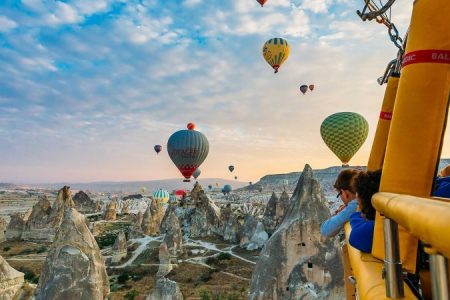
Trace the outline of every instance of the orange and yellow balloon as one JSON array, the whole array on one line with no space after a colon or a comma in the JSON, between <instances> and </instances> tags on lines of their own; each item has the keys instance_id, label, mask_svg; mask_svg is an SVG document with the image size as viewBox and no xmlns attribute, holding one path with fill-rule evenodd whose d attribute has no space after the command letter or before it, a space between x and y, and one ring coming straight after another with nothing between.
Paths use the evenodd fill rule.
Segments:
<instances>
[{"instance_id":1,"label":"orange and yellow balloon","mask_svg":"<svg viewBox=\"0 0 450 300\"><path fill-rule=\"evenodd\" d=\"M265 43L263 47L263 57L272 68L276 71L273 73L277 73L279 68L283 63L289 56L290 52L290 48L286 40L282 38L272 38Z\"/></svg>"}]
</instances>

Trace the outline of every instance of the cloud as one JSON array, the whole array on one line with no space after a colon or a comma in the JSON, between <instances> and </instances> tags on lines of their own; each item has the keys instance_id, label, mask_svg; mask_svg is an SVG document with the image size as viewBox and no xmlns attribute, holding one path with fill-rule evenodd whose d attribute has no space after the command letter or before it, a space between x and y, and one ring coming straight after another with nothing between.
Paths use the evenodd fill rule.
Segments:
<instances>
[{"instance_id":1,"label":"cloud","mask_svg":"<svg viewBox=\"0 0 450 300\"><path fill-rule=\"evenodd\" d=\"M13 29L17 27L17 23L14 21L4 16L0 16L0 32L8 32Z\"/></svg>"}]
</instances>

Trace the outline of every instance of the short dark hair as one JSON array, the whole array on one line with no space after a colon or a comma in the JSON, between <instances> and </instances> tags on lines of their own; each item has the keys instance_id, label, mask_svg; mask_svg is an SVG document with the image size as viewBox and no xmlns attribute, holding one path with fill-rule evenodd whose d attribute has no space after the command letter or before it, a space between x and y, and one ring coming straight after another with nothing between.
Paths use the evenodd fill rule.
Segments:
<instances>
[{"instance_id":1,"label":"short dark hair","mask_svg":"<svg viewBox=\"0 0 450 300\"><path fill-rule=\"evenodd\" d=\"M379 191L380 184L382 172L381 170L372 171L360 172L353 180L352 184L353 188L356 192L361 200L361 211L368 220L374 220L376 211L371 203L371 199L373 195Z\"/></svg>"},{"instance_id":2,"label":"short dark hair","mask_svg":"<svg viewBox=\"0 0 450 300\"><path fill-rule=\"evenodd\" d=\"M352 179L361 172L361 171L353 169L343 169L339 174L334 184L334 188L338 190L348 190L354 193L355 192L352 186Z\"/></svg>"}]
</instances>

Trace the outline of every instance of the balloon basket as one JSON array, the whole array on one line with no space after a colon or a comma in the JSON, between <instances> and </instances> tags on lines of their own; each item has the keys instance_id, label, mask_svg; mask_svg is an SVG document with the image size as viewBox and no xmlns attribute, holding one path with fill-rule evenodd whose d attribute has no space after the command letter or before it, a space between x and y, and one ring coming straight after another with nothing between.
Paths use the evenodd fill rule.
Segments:
<instances>
[{"instance_id":1,"label":"balloon basket","mask_svg":"<svg viewBox=\"0 0 450 300\"><path fill-rule=\"evenodd\" d=\"M183 182L191 182L190 179L184 179Z\"/></svg>"}]
</instances>

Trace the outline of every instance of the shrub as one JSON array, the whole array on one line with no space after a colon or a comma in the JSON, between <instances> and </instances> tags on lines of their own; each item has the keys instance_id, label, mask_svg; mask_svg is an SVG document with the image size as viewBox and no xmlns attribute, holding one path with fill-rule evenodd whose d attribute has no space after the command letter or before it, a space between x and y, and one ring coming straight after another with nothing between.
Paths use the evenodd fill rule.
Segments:
<instances>
[{"instance_id":1,"label":"shrub","mask_svg":"<svg viewBox=\"0 0 450 300\"><path fill-rule=\"evenodd\" d=\"M214 264L218 262L218 259L215 257L209 257L206 259L206 263L209 264Z\"/></svg>"},{"instance_id":2,"label":"shrub","mask_svg":"<svg viewBox=\"0 0 450 300\"><path fill-rule=\"evenodd\" d=\"M47 247L43 246L39 247L41 248L36 249L36 253L42 253L47 251L48 250Z\"/></svg>"},{"instance_id":3,"label":"shrub","mask_svg":"<svg viewBox=\"0 0 450 300\"><path fill-rule=\"evenodd\" d=\"M129 276L127 273L122 273L124 274L119 275L117 279L117 281L119 284L123 284L127 281L128 281L130 277Z\"/></svg>"},{"instance_id":4,"label":"shrub","mask_svg":"<svg viewBox=\"0 0 450 300\"><path fill-rule=\"evenodd\" d=\"M202 289L200 292L200 299L203 300L211 300L211 292L207 289Z\"/></svg>"},{"instance_id":5,"label":"shrub","mask_svg":"<svg viewBox=\"0 0 450 300\"><path fill-rule=\"evenodd\" d=\"M200 280L204 282L205 282L209 281L212 277L210 272L206 272L208 273L204 273L200 276Z\"/></svg>"},{"instance_id":6,"label":"shrub","mask_svg":"<svg viewBox=\"0 0 450 300\"><path fill-rule=\"evenodd\" d=\"M7 246L3 248L3 251L7 252L8 251L12 248L8 246Z\"/></svg>"},{"instance_id":7,"label":"shrub","mask_svg":"<svg viewBox=\"0 0 450 300\"><path fill-rule=\"evenodd\" d=\"M232 256L230 253L222 252L218 255L218 260L229 260L233 257Z\"/></svg>"},{"instance_id":8,"label":"shrub","mask_svg":"<svg viewBox=\"0 0 450 300\"><path fill-rule=\"evenodd\" d=\"M133 289L133 290L130 291L123 297L127 300L134 300L137 295L139 294L138 291L137 291Z\"/></svg>"},{"instance_id":9,"label":"shrub","mask_svg":"<svg viewBox=\"0 0 450 300\"><path fill-rule=\"evenodd\" d=\"M33 283L37 283L39 276L35 276L37 275L31 270L25 267L21 267L17 269L19 271L23 273L24 273L24 279L29 282Z\"/></svg>"}]
</instances>

